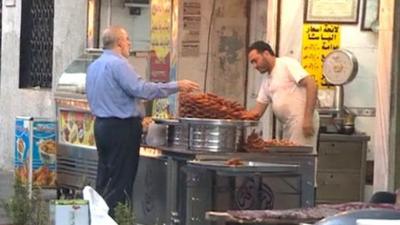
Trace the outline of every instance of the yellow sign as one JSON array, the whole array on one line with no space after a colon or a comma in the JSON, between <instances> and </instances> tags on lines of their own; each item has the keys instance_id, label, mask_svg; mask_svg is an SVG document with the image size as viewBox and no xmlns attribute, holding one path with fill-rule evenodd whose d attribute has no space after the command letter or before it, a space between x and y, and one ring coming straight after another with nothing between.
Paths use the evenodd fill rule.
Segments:
<instances>
[{"instance_id":1,"label":"yellow sign","mask_svg":"<svg viewBox=\"0 0 400 225\"><path fill-rule=\"evenodd\" d=\"M154 77L158 77L165 81L169 80L169 74L170 70L169 66L170 60L168 56L170 53L171 33L172 1L168 0L151 0L151 48L154 52L156 56L151 63L151 80L154 81ZM153 102L152 116L158 118L169 118L168 103L168 99L155 99Z\"/></svg>"},{"instance_id":2,"label":"yellow sign","mask_svg":"<svg viewBox=\"0 0 400 225\"><path fill-rule=\"evenodd\" d=\"M162 60L167 56L170 51L171 17L171 0L152 0L151 3L151 44L152 50L154 50L158 58Z\"/></svg>"},{"instance_id":3,"label":"yellow sign","mask_svg":"<svg viewBox=\"0 0 400 225\"><path fill-rule=\"evenodd\" d=\"M310 73L315 79L319 88L323 90L332 86L328 83L323 75L323 63L326 55L332 51L340 47L340 26L335 24L304 24L303 29L303 35L302 58L301 62L306 71Z\"/></svg>"}]
</instances>

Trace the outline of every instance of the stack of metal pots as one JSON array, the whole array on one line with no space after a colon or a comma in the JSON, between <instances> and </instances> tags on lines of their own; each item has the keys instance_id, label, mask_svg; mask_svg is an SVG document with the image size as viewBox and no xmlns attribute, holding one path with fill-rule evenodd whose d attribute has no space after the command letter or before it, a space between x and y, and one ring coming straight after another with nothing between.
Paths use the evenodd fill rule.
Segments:
<instances>
[{"instance_id":1,"label":"stack of metal pots","mask_svg":"<svg viewBox=\"0 0 400 225\"><path fill-rule=\"evenodd\" d=\"M258 126L258 121L231 120L217 119L184 118L174 120L156 119L155 122L159 124L164 124L168 126L166 139L167 146L172 147L185 148L189 150L198 151L225 152L235 152L242 149L244 132L246 127Z\"/></svg>"}]
</instances>

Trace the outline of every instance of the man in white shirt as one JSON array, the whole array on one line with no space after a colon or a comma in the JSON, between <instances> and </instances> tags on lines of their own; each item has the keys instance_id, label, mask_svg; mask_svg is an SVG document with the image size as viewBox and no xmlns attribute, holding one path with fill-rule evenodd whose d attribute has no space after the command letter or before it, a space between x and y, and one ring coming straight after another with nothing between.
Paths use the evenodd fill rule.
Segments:
<instances>
[{"instance_id":1,"label":"man in white shirt","mask_svg":"<svg viewBox=\"0 0 400 225\"><path fill-rule=\"evenodd\" d=\"M314 146L314 152L316 152L317 140L317 135L319 127L319 118L318 113L315 109L317 98L317 87L315 81L301 65L297 60L287 57L276 57L270 45L262 41L257 41L250 46L248 56L250 63L262 74L268 72L263 81L260 88L255 107L249 111L255 114L260 118L270 104L274 114L283 126L283 138L294 142L300 145Z\"/></svg>"}]
</instances>

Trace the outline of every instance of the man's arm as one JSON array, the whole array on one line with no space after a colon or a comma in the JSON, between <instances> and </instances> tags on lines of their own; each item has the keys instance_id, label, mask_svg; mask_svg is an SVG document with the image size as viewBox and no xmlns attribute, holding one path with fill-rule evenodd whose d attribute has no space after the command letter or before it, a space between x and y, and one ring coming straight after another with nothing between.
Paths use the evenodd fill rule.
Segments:
<instances>
[{"instance_id":1,"label":"man's arm","mask_svg":"<svg viewBox=\"0 0 400 225\"><path fill-rule=\"evenodd\" d=\"M304 113L303 130L304 135L305 137L309 137L313 135L315 131L314 129L319 129L313 127L313 116L317 99L317 88L315 80L310 76L306 76L299 82L300 86L304 86L306 89L306 101Z\"/></svg>"},{"instance_id":2,"label":"man's arm","mask_svg":"<svg viewBox=\"0 0 400 225\"><path fill-rule=\"evenodd\" d=\"M268 103L262 103L257 101L255 107L254 107L247 112L251 115L255 115L256 119L259 120L262 116L267 108L268 107Z\"/></svg>"}]
</instances>

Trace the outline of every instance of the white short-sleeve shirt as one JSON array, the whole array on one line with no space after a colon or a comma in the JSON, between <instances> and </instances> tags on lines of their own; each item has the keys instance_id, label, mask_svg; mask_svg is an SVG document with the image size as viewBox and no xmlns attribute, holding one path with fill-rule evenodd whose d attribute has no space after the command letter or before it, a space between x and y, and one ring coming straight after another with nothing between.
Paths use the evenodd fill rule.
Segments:
<instances>
[{"instance_id":1,"label":"white short-sleeve shirt","mask_svg":"<svg viewBox=\"0 0 400 225\"><path fill-rule=\"evenodd\" d=\"M303 134L302 129L306 99L306 89L298 84L304 78L309 75L308 73L297 60L287 57L280 57L276 58L276 62L274 67L270 74L265 77L261 85L257 99L258 102L271 105L274 114L283 125L283 138L289 139L301 145L307 145L316 146L316 135L312 138L305 138ZM319 125L319 118L317 113L314 113L314 127L315 131L318 131Z\"/></svg>"}]
</instances>

